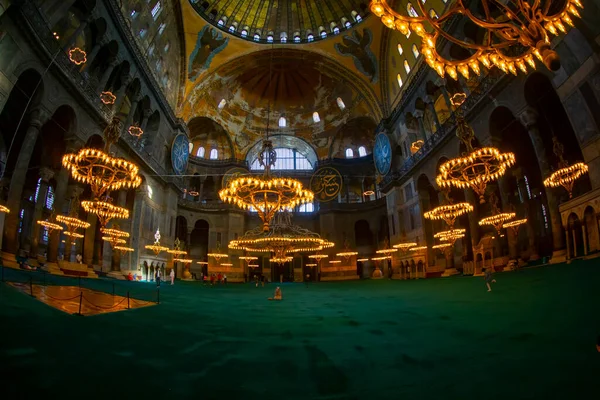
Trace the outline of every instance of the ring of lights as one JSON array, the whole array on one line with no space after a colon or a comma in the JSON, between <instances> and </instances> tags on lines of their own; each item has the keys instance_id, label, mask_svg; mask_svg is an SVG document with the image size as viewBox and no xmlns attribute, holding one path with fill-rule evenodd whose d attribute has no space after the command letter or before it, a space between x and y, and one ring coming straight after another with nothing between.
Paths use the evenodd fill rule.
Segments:
<instances>
[{"instance_id":1,"label":"ring of lights","mask_svg":"<svg viewBox=\"0 0 600 400\"><path fill-rule=\"evenodd\" d=\"M402 251L406 251L413 247L417 247L417 243L411 242L407 242L405 243L401 243L393 245L392 247L398 249Z\"/></svg>"},{"instance_id":2,"label":"ring of lights","mask_svg":"<svg viewBox=\"0 0 600 400\"><path fill-rule=\"evenodd\" d=\"M66 231L64 231L63 234L72 238L75 239L83 238L84 236L85 235L76 232Z\"/></svg>"},{"instance_id":3,"label":"ring of lights","mask_svg":"<svg viewBox=\"0 0 600 400\"><path fill-rule=\"evenodd\" d=\"M586 173L587 173L589 169L587 165L583 163L577 163L570 166L565 167L558 170L553 173L547 178L543 182L545 187L557 187L562 186L567 190L569 194L569 198L572 198L572 193L574 182Z\"/></svg>"},{"instance_id":4,"label":"ring of lights","mask_svg":"<svg viewBox=\"0 0 600 400\"><path fill-rule=\"evenodd\" d=\"M60 225L48 221L42 220L38 220L37 223L38 224L44 227L49 231L56 230L63 230L63 227Z\"/></svg>"},{"instance_id":5,"label":"ring of lights","mask_svg":"<svg viewBox=\"0 0 600 400\"><path fill-rule=\"evenodd\" d=\"M138 174L139 170L136 165L121 158L111 156L100 150L91 148L85 148L76 153L72 153L64 155L62 161L63 166L69 170L73 179L90 185L95 198L100 198L107 192L123 189L138 188L143 180Z\"/></svg>"},{"instance_id":6,"label":"ring of lights","mask_svg":"<svg viewBox=\"0 0 600 400\"><path fill-rule=\"evenodd\" d=\"M514 218L517 215L513 212L507 212L503 213L499 213L483 218L479 222L479 226L488 225L494 226L496 230L497 230L499 234L504 223Z\"/></svg>"},{"instance_id":7,"label":"ring of lights","mask_svg":"<svg viewBox=\"0 0 600 400\"><path fill-rule=\"evenodd\" d=\"M299 205L313 201L315 195L311 191L304 189L302 183L297 180L289 178L272 178L265 176L258 176L256 177L241 177L231 180L226 188L219 191L219 196L222 201L235 204L240 208L247 210L252 209L256 210L263 223L263 230L268 231L270 222L277 211L290 210Z\"/></svg>"},{"instance_id":8,"label":"ring of lights","mask_svg":"<svg viewBox=\"0 0 600 400\"><path fill-rule=\"evenodd\" d=\"M110 203L102 201L82 201L81 204L85 211L89 213L96 214L102 226L106 226L109 220L114 219L125 219L129 218L129 210L122 207L115 206Z\"/></svg>"},{"instance_id":9,"label":"ring of lights","mask_svg":"<svg viewBox=\"0 0 600 400\"><path fill-rule=\"evenodd\" d=\"M85 229L89 228L91 224L87 222L74 217L69 216L65 215L58 215L56 218L57 221L64 224L68 227L72 229L77 229L81 228Z\"/></svg>"},{"instance_id":10,"label":"ring of lights","mask_svg":"<svg viewBox=\"0 0 600 400\"><path fill-rule=\"evenodd\" d=\"M437 207L430 211L424 213L423 216L427 219L436 220L443 219L449 227L453 227L456 218L462 215L473 211L473 206L468 203L464 202L462 203L450 204Z\"/></svg>"},{"instance_id":11,"label":"ring of lights","mask_svg":"<svg viewBox=\"0 0 600 400\"><path fill-rule=\"evenodd\" d=\"M479 76L481 62L487 69L494 65L506 73L517 74L517 68L526 74L527 70L526 63L535 70L534 55L551 70L555 71L560 67L558 54L550 47L550 34L557 35L558 31L566 32L565 24L573 26L569 13L576 17L580 17L576 7L583 8L579 0L566 0L561 8L550 14L551 7L542 2L530 2L518 0L482 0L484 10L499 9L497 15L488 11L482 16L475 15L469 8L469 2L456 1L439 18L435 13L431 14L421 2L415 2L421 11L419 15L413 8L410 16L401 15L392 9L387 0L371 0L370 9L387 28L399 30L404 36L413 31L422 39L421 52L429 66L443 78L446 73L456 80L458 71L468 80L470 70ZM458 16L465 18L485 32L487 40L481 44L469 42L455 37L444 29ZM471 56L460 60L450 60L437 53L438 41L447 41L470 52Z\"/></svg>"},{"instance_id":12,"label":"ring of lights","mask_svg":"<svg viewBox=\"0 0 600 400\"><path fill-rule=\"evenodd\" d=\"M128 252L133 252L134 250L133 248L124 246L116 245L118 246L114 246L114 249L119 251L123 254L127 253Z\"/></svg>"},{"instance_id":13,"label":"ring of lights","mask_svg":"<svg viewBox=\"0 0 600 400\"><path fill-rule=\"evenodd\" d=\"M435 234L434 233L434 238L438 239L441 241L449 242L453 244L456 240L464 237L465 235L466 230L461 228L462 229L451 229L446 231L442 231Z\"/></svg>"}]
</instances>

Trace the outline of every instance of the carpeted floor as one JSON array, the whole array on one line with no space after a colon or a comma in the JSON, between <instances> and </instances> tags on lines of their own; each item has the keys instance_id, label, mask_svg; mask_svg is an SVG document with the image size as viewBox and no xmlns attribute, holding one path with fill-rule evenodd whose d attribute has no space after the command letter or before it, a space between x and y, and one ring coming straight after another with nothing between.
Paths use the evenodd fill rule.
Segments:
<instances>
[{"instance_id":1,"label":"carpeted floor","mask_svg":"<svg viewBox=\"0 0 600 400\"><path fill-rule=\"evenodd\" d=\"M73 316L50 307L4 284L0 285L0 370L2 398L155 399L366 399L600 399L600 356L595 347L600 330L600 260L496 274L497 282L489 294L482 278L462 277L416 281L371 281L282 285L284 302L267 301L276 285L256 289L253 284L209 288L196 283L179 282L161 287L160 305L88 317ZM117 282L118 290L153 291L153 283ZM103 280L89 285L113 285Z\"/></svg>"}]
</instances>

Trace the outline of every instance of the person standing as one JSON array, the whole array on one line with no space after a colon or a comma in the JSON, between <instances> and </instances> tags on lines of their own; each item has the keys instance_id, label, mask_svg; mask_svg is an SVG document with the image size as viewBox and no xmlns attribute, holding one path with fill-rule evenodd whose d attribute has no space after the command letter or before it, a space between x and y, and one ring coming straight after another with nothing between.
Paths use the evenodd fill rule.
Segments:
<instances>
[{"instance_id":1,"label":"person standing","mask_svg":"<svg viewBox=\"0 0 600 400\"><path fill-rule=\"evenodd\" d=\"M226 286L227 282L227 276L225 273L223 276L223 282Z\"/></svg>"},{"instance_id":2,"label":"person standing","mask_svg":"<svg viewBox=\"0 0 600 400\"><path fill-rule=\"evenodd\" d=\"M491 270L491 268L487 268L484 277L485 277L486 285L488 289L488 293L492 291L490 284L491 283L496 283L496 280L494 279L493 278Z\"/></svg>"},{"instance_id":3,"label":"person standing","mask_svg":"<svg viewBox=\"0 0 600 400\"><path fill-rule=\"evenodd\" d=\"M175 275L174 268L172 268L170 273L171 285L175 284L174 283L174 281Z\"/></svg>"},{"instance_id":4,"label":"person standing","mask_svg":"<svg viewBox=\"0 0 600 400\"><path fill-rule=\"evenodd\" d=\"M155 274L155 279L157 288L161 287L160 286L161 277L161 273L159 268L157 268Z\"/></svg>"}]
</instances>

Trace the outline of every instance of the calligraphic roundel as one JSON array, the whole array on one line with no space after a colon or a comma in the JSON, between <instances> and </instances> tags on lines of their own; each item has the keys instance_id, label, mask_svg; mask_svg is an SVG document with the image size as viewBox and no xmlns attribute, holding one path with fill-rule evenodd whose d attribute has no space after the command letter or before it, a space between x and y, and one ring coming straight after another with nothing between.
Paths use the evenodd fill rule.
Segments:
<instances>
[{"instance_id":1,"label":"calligraphic roundel","mask_svg":"<svg viewBox=\"0 0 600 400\"><path fill-rule=\"evenodd\" d=\"M315 199L321 202L327 202L335 199L342 188L342 178L338 170L332 167L322 167L313 174L310 183L310 188L314 193Z\"/></svg>"},{"instance_id":2,"label":"calligraphic roundel","mask_svg":"<svg viewBox=\"0 0 600 400\"><path fill-rule=\"evenodd\" d=\"M381 133L376 136L374 148L373 152L375 165L379 174L383 176L387 174L391 168L392 160L392 150L390 141L388 137L385 133Z\"/></svg>"},{"instance_id":3,"label":"calligraphic roundel","mask_svg":"<svg viewBox=\"0 0 600 400\"><path fill-rule=\"evenodd\" d=\"M171 149L171 158L172 166L174 171L177 175L181 175L185 173L187 169L189 154L189 140L185 134L178 134L173 141Z\"/></svg>"}]
</instances>

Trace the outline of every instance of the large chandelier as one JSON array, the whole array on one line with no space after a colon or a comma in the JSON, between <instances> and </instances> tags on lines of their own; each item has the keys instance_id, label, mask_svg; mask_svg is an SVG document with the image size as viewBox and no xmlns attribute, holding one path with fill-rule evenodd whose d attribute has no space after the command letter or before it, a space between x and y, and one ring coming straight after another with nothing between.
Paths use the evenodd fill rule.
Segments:
<instances>
[{"instance_id":1,"label":"large chandelier","mask_svg":"<svg viewBox=\"0 0 600 400\"><path fill-rule=\"evenodd\" d=\"M498 201L497 197L493 191L490 197L490 201L492 208L492 215L487 217L482 218L479 222L480 226L486 225L490 225L495 228L499 235L501 234L501 230L503 226L506 222L511 220L515 218L516 213L512 212L501 212L497 205Z\"/></svg>"},{"instance_id":2,"label":"large chandelier","mask_svg":"<svg viewBox=\"0 0 600 400\"><path fill-rule=\"evenodd\" d=\"M580 162L569 166L568 162L564 159L564 146L559 142L557 137L553 136L553 150L555 154L559 159L558 170L553 173L547 178L543 182L546 187L557 187L561 186L565 188L569 194L569 198L572 198L572 192L575 181L588 172L588 166L585 164Z\"/></svg>"},{"instance_id":3,"label":"large chandelier","mask_svg":"<svg viewBox=\"0 0 600 400\"><path fill-rule=\"evenodd\" d=\"M392 254L399 251L399 249L397 248L391 247L390 249L389 244L389 242L386 237L384 244L384 246L382 249L376 250L376 254L382 254L386 256L388 256L389 255L391 259L391 254ZM374 258L371 260L375 260Z\"/></svg>"},{"instance_id":4,"label":"large chandelier","mask_svg":"<svg viewBox=\"0 0 600 400\"><path fill-rule=\"evenodd\" d=\"M521 219L508 222L504 224L503 223L503 228L508 229L508 228L512 229L515 234L516 235L517 235L521 225L527 223L527 218L523 219Z\"/></svg>"},{"instance_id":5,"label":"large chandelier","mask_svg":"<svg viewBox=\"0 0 600 400\"><path fill-rule=\"evenodd\" d=\"M437 207L430 211L424 213L423 216L427 219L436 220L443 219L448 226L448 227L452 228L456 219L460 216L469 212L473 211L473 207L471 204L464 202L460 203L452 204L451 200L449 196L449 191L445 191L446 197L449 204L444 205Z\"/></svg>"},{"instance_id":6,"label":"large chandelier","mask_svg":"<svg viewBox=\"0 0 600 400\"><path fill-rule=\"evenodd\" d=\"M161 245L160 242L161 237L159 229L157 227L157 230L154 236L155 240L155 242L151 245L145 245L145 249L147 249L152 250L157 256L160 252L169 250L169 248Z\"/></svg>"},{"instance_id":7,"label":"large chandelier","mask_svg":"<svg viewBox=\"0 0 600 400\"><path fill-rule=\"evenodd\" d=\"M359 255L358 254L358 252L350 249L350 245L348 241L349 240L345 240L345 249L341 252L340 253L336 253L336 256L341 257L343 257L346 261L347 262L349 261L351 257Z\"/></svg>"},{"instance_id":8,"label":"large chandelier","mask_svg":"<svg viewBox=\"0 0 600 400\"><path fill-rule=\"evenodd\" d=\"M568 25L574 26L569 14L579 18L578 8L583 8L579 0L554 1L550 0L487 0L473 1L457 0L440 16L428 10L425 1L415 1L419 9L418 13L411 5L407 9L407 15L402 15L392 9L387 0L371 0L370 10L380 18L383 24L391 29L395 29L407 36L413 31L422 39L421 52L429 66L442 77L447 74L456 80L458 72L468 79L470 72L480 75L480 64L487 68L495 66L504 72L516 75L518 70L527 73L527 66L535 70L535 56L550 70L557 71L560 67L559 55L551 48L551 36L566 32ZM456 37L450 30L457 26L463 26L465 22L477 27L481 33L483 41L476 43L469 39ZM467 56L459 60L450 59L445 51L441 55L439 50L447 48L442 41L466 51Z\"/></svg>"},{"instance_id":9,"label":"large chandelier","mask_svg":"<svg viewBox=\"0 0 600 400\"><path fill-rule=\"evenodd\" d=\"M444 242L449 243L453 245L456 241L457 240L464 237L465 235L466 230L464 229L452 229L445 231L441 231L435 234L434 233L434 238L438 239L442 242Z\"/></svg>"},{"instance_id":10,"label":"large chandelier","mask_svg":"<svg viewBox=\"0 0 600 400\"><path fill-rule=\"evenodd\" d=\"M309 230L296 225L291 225L291 213L285 211L277 214L273 220L268 231L266 231L260 226L247 232L241 237L230 242L229 249L242 250L249 252L269 252L273 253L274 257L282 258L293 253L319 251L323 249L323 245L326 241L317 234Z\"/></svg>"},{"instance_id":11,"label":"large chandelier","mask_svg":"<svg viewBox=\"0 0 600 400\"><path fill-rule=\"evenodd\" d=\"M228 256L228 254L226 253L222 253L220 250L220 242L217 242L217 245L215 251L212 252L207 254L208 257L211 257L216 259L217 261L217 263L219 263L221 258L227 258Z\"/></svg>"},{"instance_id":12,"label":"large chandelier","mask_svg":"<svg viewBox=\"0 0 600 400\"><path fill-rule=\"evenodd\" d=\"M78 229L85 229L89 228L91 224L78 218L77 218L79 211L79 199L77 195L72 199L68 215L59 215L56 217L56 221L65 225L67 228L63 233L63 234L72 238L73 239L83 238L85 236L77 232Z\"/></svg>"},{"instance_id":13,"label":"large chandelier","mask_svg":"<svg viewBox=\"0 0 600 400\"><path fill-rule=\"evenodd\" d=\"M442 164L439 168L439 174L436 178L437 185L442 188L449 188L453 186L461 189L469 187L474 190L479 197L480 203L485 203L484 195L488 183L495 180L504 175L507 169L515 163L515 157L513 153L501 153L497 148L489 147L474 149L471 143L474 137L474 132L465 120L461 106L467 97L464 93L456 93L451 100L454 107L457 124L456 135L464 144L467 152L464 156L452 159Z\"/></svg>"},{"instance_id":14,"label":"large chandelier","mask_svg":"<svg viewBox=\"0 0 600 400\"><path fill-rule=\"evenodd\" d=\"M111 218L129 218L129 210L112 205L108 192L123 189L136 188L141 185L142 179L138 174L139 170L136 165L121 158L110 155L110 147L119 139L122 128L121 121L115 117L104 131L105 147L104 151L93 148L83 148L77 153L71 153L63 156L62 163L65 168L70 171L72 177L77 181L90 185L92 194L92 201L81 202L87 212L97 214L103 227Z\"/></svg>"},{"instance_id":15,"label":"large chandelier","mask_svg":"<svg viewBox=\"0 0 600 400\"><path fill-rule=\"evenodd\" d=\"M102 238L102 240L109 242L113 248L116 246L120 246L125 244L128 242L124 239L130 237L129 233L125 231L120 230L118 225L114 225L113 228L101 228L101 233L105 235Z\"/></svg>"},{"instance_id":16,"label":"large chandelier","mask_svg":"<svg viewBox=\"0 0 600 400\"><path fill-rule=\"evenodd\" d=\"M401 251L401 252L405 252L409 250L410 248L418 246L417 245L417 243L413 242L402 242L404 243L399 243L392 246L392 247L397 249Z\"/></svg>"},{"instance_id":17,"label":"large chandelier","mask_svg":"<svg viewBox=\"0 0 600 400\"><path fill-rule=\"evenodd\" d=\"M187 251L180 249L181 243L180 239L176 238L174 242L174 247L175 248L166 250L167 252L168 253L173 254L174 257L173 261L175 261L175 259L181 257L179 256L187 255Z\"/></svg>"},{"instance_id":18,"label":"large chandelier","mask_svg":"<svg viewBox=\"0 0 600 400\"><path fill-rule=\"evenodd\" d=\"M258 159L260 164L265 170L263 176L244 176L231 180L226 188L219 191L219 195L222 201L232 203L245 210L256 210L263 223L263 230L268 232L270 223L276 213L285 210L290 210L299 205L313 201L314 195L312 191L304 189L300 181L290 178L282 178L272 177L270 172L276 160L276 154L270 140L264 140L262 150Z\"/></svg>"}]
</instances>

